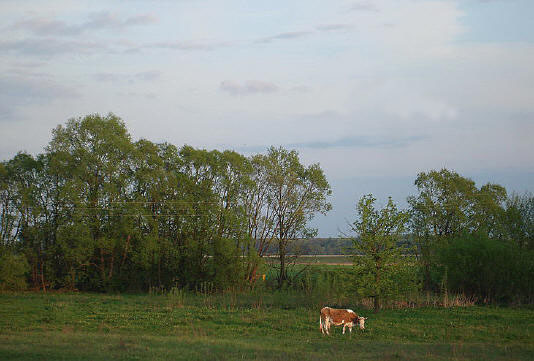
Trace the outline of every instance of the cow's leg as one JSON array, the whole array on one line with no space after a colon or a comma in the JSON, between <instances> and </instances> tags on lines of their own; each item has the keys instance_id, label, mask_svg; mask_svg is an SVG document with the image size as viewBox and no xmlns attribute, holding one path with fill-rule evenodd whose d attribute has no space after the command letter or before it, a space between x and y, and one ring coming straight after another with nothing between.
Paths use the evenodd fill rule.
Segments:
<instances>
[{"instance_id":1,"label":"cow's leg","mask_svg":"<svg viewBox=\"0 0 534 361\"><path fill-rule=\"evenodd\" d=\"M347 325L345 323L343 326L343 334L345 334L345 329Z\"/></svg>"},{"instance_id":2,"label":"cow's leg","mask_svg":"<svg viewBox=\"0 0 534 361\"><path fill-rule=\"evenodd\" d=\"M330 335L329 331L330 327L330 321L328 317L325 320L325 326L327 335Z\"/></svg>"},{"instance_id":3,"label":"cow's leg","mask_svg":"<svg viewBox=\"0 0 534 361\"><path fill-rule=\"evenodd\" d=\"M322 317L320 317L320 323L319 321L320 326L320 330L322 333L322 334L326 333L324 331L322 320Z\"/></svg>"}]
</instances>

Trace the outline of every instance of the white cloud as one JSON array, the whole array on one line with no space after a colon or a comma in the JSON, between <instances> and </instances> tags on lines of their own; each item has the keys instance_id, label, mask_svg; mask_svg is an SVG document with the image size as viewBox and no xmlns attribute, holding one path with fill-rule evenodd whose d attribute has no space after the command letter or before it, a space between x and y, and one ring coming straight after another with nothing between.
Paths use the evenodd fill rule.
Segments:
<instances>
[{"instance_id":1,"label":"white cloud","mask_svg":"<svg viewBox=\"0 0 534 361\"><path fill-rule=\"evenodd\" d=\"M232 95L245 95L260 94L273 93L279 90L278 86L274 83L256 80L249 80L242 83L237 82L229 80L221 81L220 88L221 90L228 93Z\"/></svg>"},{"instance_id":2,"label":"white cloud","mask_svg":"<svg viewBox=\"0 0 534 361\"><path fill-rule=\"evenodd\" d=\"M161 77L161 72L156 70L152 70L148 71L139 72L134 74L112 73L97 73L93 75L94 79L100 82L124 82L131 83L139 81L154 81Z\"/></svg>"},{"instance_id":3,"label":"white cloud","mask_svg":"<svg viewBox=\"0 0 534 361\"><path fill-rule=\"evenodd\" d=\"M87 20L79 24L69 24L64 21L49 17L35 17L29 18L15 22L12 26L7 28L11 30L24 30L29 31L38 36L75 36L90 31L105 29L122 29L133 26L138 26L154 24L158 21L155 16L148 14L142 14L136 15L122 19L116 14L111 13L107 11L102 11L89 14Z\"/></svg>"},{"instance_id":4,"label":"white cloud","mask_svg":"<svg viewBox=\"0 0 534 361\"><path fill-rule=\"evenodd\" d=\"M262 38L257 40L256 43L270 43L276 40L288 40L299 39L309 35L313 33L309 31L294 31L292 32L288 32L280 33L275 35Z\"/></svg>"}]
</instances>

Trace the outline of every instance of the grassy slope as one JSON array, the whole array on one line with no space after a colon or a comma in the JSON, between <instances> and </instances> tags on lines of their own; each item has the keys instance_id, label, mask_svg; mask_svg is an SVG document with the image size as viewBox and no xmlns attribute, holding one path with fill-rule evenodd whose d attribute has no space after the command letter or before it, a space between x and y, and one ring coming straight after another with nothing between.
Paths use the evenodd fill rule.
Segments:
<instances>
[{"instance_id":1,"label":"grassy slope","mask_svg":"<svg viewBox=\"0 0 534 361\"><path fill-rule=\"evenodd\" d=\"M0 295L0 360L109 360L224 360L247 359L270 360L397 360L401 359L420 360L534 360L534 310L481 307L442 309L422 309L388 310L375 315L364 312L369 318L367 330L343 336L337 327L333 336L323 338L318 329L318 309L295 307L293 302L280 307L266 306L268 295L261 305L257 299L244 300L231 297L221 299L198 296L177 297L156 296L69 294L58 295L25 294L21 295Z\"/></svg>"}]
</instances>

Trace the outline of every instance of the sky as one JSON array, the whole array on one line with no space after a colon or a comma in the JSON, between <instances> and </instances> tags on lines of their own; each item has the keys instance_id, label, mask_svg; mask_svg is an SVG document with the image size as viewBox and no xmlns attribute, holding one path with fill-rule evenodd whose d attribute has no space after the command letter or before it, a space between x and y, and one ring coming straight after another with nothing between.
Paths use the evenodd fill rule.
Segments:
<instances>
[{"instance_id":1,"label":"sky","mask_svg":"<svg viewBox=\"0 0 534 361\"><path fill-rule=\"evenodd\" d=\"M112 112L124 120L133 138L211 149L232 149L246 155L264 152L271 145L298 150L304 164L320 163L332 187L332 211L313 220L321 237L336 237L345 232L356 216L355 205L361 196L372 192L382 206L390 195L402 208L408 195L417 193L413 183L418 173L446 167L476 181L478 186L490 182L504 185L509 192L534 192L534 21L534 0L303 0L285 1L183 0L78 1L0 0L0 160L9 160L19 151L40 154L51 138L51 130L70 118Z\"/></svg>"}]
</instances>

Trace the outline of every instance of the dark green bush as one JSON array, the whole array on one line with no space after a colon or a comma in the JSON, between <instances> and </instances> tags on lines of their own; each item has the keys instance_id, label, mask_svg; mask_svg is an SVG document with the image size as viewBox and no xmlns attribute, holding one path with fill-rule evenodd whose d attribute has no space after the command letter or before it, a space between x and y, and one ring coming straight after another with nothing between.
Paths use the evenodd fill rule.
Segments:
<instances>
[{"instance_id":1,"label":"dark green bush","mask_svg":"<svg viewBox=\"0 0 534 361\"><path fill-rule=\"evenodd\" d=\"M29 266L25 256L23 255L17 255L10 252L5 252L0 255L0 291L11 290L22 290L27 288L26 273L29 272Z\"/></svg>"},{"instance_id":2,"label":"dark green bush","mask_svg":"<svg viewBox=\"0 0 534 361\"><path fill-rule=\"evenodd\" d=\"M437 251L437 263L434 270L440 273L449 291L463 293L477 298L479 302L532 302L534 295L534 252L519 248L515 243L491 239L482 235L468 235L461 237L455 238L440 246Z\"/></svg>"}]
</instances>

